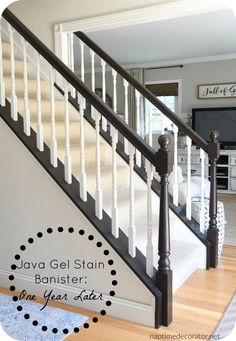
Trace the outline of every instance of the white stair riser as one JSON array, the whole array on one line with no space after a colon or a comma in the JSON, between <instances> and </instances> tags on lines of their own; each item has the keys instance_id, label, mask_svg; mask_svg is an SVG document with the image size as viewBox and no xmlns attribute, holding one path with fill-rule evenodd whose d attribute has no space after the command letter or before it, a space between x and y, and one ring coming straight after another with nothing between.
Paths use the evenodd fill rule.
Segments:
<instances>
[{"instance_id":1,"label":"white stair riser","mask_svg":"<svg viewBox=\"0 0 236 341\"><path fill-rule=\"evenodd\" d=\"M37 92L36 80L28 80L28 87L29 91L28 94L29 98L36 98ZM18 97L22 97L23 99L24 91L24 84L23 79L19 78L16 78L16 93ZM41 97L42 99L46 99L49 98L49 84L47 81L41 80ZM4 76L6 97L9 97L11 93L11 80L9 77L5 77Z\"/></svg>"},{"instance_id":2,"label":"white stair riser","mask_svg":"<svg viewBox=\"0 0 236 341\"><path fill-rule=\"evenodd\" d=\"M41 104L42 116L42 120L45 121L50 121L51 119L51 112L50 101L46 100L42 100ZM64 105L62 101L55 101L55 107L56 117L57 121L64 120ZM31 121L36 121L37 119L37 104L35 100L30 98L29 103L29 109L31 116ZM18 98L17 104L18 108L18 112L22 113L24 109L24 102L23 98L19 97Z\"/></svg>"},{"instance_id":3,"label":"white stair riser","mask_svg":"<svg viewBox=\"0 0 236 341\"><path fill-rule=\"evenodd\" d=\"M15 60L15 76L18 77L23 77L24 70L23 67L23 61L19 60ZM4 76L10 76L11 72L11 65L9 60L7 59L5 59L3 60ZM30 64L27 64L27 71L28 79L33 79L35 76L35 71L34 67Z\"/></svg>"},{"instance_id":4,"label":"white stair riser","mask_svg":"<svg viewBox=\"0 0 236 341\"><path fill-rule=\"evenodd\" d=\"M86 145L85 150L85 165L86 167L90 167L94 166L95 169L95 155L96 151L95 149L95 145ZM75 144L71 146L71 153L72 163L72 167L79 167L80 163L80 150L79 145ZM63 160L64 154L65 154L65 150L64 146L60 145L58 148L58 158L62 160ZM107 152L107 148L105 144L101 145L101 159L104 160Z\"/></svg>"}]
</instances>

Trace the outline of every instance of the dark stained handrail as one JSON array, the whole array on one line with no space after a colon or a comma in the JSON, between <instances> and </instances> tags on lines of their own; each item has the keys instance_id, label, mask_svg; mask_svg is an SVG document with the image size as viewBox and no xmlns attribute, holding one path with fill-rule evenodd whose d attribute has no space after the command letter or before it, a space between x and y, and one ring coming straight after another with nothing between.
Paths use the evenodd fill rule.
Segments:
<instances>
[{"instance_id":1,"label":"dark stained handrail","mask_svg":"<svg viewBox=\"0 0 236 341\"><path fill-rule=\"evenodd\" d=\"M16 30L17 32L21 34L39 54L47 60L49 64L53 66L65 79L67 81L83 96L87 99L89 103L97 109L119 132L136 148L141 152L143 156L149 160L156 167L156 153L154 149L148 144L131 128L105 103L84 84L57 56L44 44L8 9L5 9L2 15Z\"/></svg>"},{"instance_id":2,"label":"dark stained handrail","mask_svg":"<svg viewBox=\"0 0 236 341\"><path fill-rule=\"evenodd\" d=\"M124 78L136 89L147 99L156 107L167 117L180 129L196 143L196 145L203 149L207 154L208 143L200 136L180 118L167 107L159 100L146 88L141 84L134 78L120 65L93 41L85 34L81 31L73 33L82 41L98 55Z\"/></svg>"}]
</instances>

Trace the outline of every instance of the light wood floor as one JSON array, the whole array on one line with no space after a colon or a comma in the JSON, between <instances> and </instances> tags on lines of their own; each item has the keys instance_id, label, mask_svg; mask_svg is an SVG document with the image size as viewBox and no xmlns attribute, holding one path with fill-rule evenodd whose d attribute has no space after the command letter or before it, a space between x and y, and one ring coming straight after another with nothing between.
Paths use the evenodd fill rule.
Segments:
<instances>
[{"instance_id":1,"label":"light wood floor","mask_svg":"<svg viewBox=\"0 0 236 341\"><path fill-rule=\"evenodd\" d=\"M81 328L79 334L71 334L64 340L69 341L127 341L145 341L150 340L150 335L171 334L210 334L212 333L236 290L236 247L229 246L225 246L224 250L217 269L205 270L198 270L177 292L174 296L174 316L172 324L168 328L162 327L157 330L118 319L109 317L103 317L99 316L99 323L90 325L89 329ZM94 316L94 313L63 305L64 308L74 312L79 312L88 316ZM60 304L52 304L55 306L62 307ZM2 289L3 293L8 291Z\"/></svg>"}]
</instances>

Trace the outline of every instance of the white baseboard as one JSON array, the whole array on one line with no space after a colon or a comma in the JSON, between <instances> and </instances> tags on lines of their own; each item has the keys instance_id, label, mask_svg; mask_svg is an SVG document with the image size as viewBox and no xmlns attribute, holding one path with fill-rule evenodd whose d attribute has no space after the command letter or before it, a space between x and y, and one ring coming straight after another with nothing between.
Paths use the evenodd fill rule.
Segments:
<instances>
[{"instance_id":1,"label":"white baseboard","mask_svg":"<svg viewBox=\"0 0 236 341\"><path fill-rule=\"evenodd\" d=\"M15 286L17 291L25 290L31 295L35 294L37 296L42 297L45 290L52 290L55 295L67 293L69 301L61 302L95 312L100 312L100 310L106 310L107 315L120 318L132 322L154 327L155 313L155 300L153 299L150 305L139 303L118 297L112 297L102 293L103 301L92 301L80 302L69 298L78 295L83 288L76 288L71 286L55 284L35 284L34 277L18 273L16 271L12 272L0 269L0 286L4 288L8 288L12 285ZM109 307L104 304L109 299L113 304ZM12 283L8 278L13 273L15 278ZM95 292L96 296L101 293Z\"/></svg>"}]
</instances>

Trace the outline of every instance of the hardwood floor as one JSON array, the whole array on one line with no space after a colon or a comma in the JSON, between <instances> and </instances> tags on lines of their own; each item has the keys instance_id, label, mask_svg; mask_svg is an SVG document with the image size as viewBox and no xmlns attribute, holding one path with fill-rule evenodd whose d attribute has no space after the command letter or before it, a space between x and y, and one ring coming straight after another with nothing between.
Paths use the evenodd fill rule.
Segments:
<instances>
[{"instance_id":1,"label":"hardwood floor","mask_svg":"<svg viewBox=\"0 0 236 341\"><path fill-rule=\"evenodd\" d=\"M96 324L91 323L89 329L82 328L78 334L73 333L64 340L69 341L74 341L78 340L83 341L144 341L151 340L151 335L155 336L152 339L158 339L158 335L165 334L211 334L214 330L224 311L236 290L236 247L230 246L225 246L222 256L219 261L219 265L217 269L205 270L199 270L178 290L174 296L174 316L172 324L168 328L162 327L157 330L118 319L110 317L99 317L99 322ZM89 316L95 316L89 312L72 307L53 303L54 306L62 307L71 311L83 313ZM7 292L3 288L2 292Z\"/></svg>"}]
</instances>

